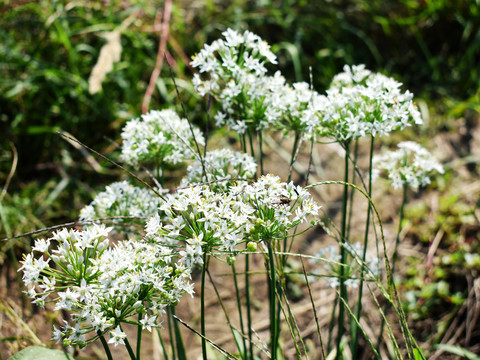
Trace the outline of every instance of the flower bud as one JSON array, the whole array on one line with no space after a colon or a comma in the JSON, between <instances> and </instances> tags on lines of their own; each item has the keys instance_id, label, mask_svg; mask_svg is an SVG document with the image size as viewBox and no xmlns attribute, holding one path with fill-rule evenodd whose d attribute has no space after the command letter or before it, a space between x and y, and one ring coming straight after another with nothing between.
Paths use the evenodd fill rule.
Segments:
<instances>
[{"instance_id":1,"label":"flower bud","mask_svg":"<svg viewBox=\"0 0 480 360\"><path fill-rule=\"evenodd\" d=\"M250 251L256 251L257 249L257 244L258 243L251 241L247 243L247 250Z\"/></svg>"}]
</instances>

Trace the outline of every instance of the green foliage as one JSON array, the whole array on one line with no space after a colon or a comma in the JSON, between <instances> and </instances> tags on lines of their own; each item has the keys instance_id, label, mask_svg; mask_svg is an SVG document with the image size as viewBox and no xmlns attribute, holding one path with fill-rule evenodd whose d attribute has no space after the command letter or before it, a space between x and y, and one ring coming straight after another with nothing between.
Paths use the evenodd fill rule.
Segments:
<instances>
[{"instance_id":1,"label":"green foliage","mask_svg":"<svg viewBox=\"0 0 480 360\"><path fill-rule=\"evenodd\" d=\"M413 319L422 319L434 317L453 309L462 304L467 299L467 277L476 272L480 269L480 247L477 240L479 232L478 221L475 217L475 205L470 197L457 190L450 179L445 187L452 190L442 192L438 200L438 208L432 209L432 203L423 201L408 205L406 209L406 217L412 226L411 235L423 243L427 254L426 262L418 257L411 257L406 272L406 280L404 286L406 306ZM435 241L435 235L440 237Z\"/></svg>"},{"instance_id":2,"label":"green foliage","mask_svg":"<svg viewBox=\"0 0 480 360\"><path fill-rule=\"evenodd\" d=\"M50 349L42 347L36 346L31 346L9 358L9 360L73 360L73 358L63 351Z\"/></svg>"}]
</instances>

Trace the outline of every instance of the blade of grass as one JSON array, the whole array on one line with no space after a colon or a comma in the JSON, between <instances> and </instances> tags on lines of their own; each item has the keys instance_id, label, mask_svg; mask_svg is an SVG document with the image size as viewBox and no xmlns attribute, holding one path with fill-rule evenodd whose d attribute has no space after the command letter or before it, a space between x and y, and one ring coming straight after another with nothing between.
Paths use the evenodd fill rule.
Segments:
<instances>
[{"instance_id":1,"label":"blade of grass","mask_svg":"<svg viewBox=\"0 0 480 360\"><path fill-rule=\"evenodd\" d=\"M326 359L326 354L320 327L319 325L319 321L314 301L310 284L306 271L303 260L304 259L300 258L302 265L303 272L308 291L310 300L312 307L318 334L320 342L323 359Z\"/></svg>"}]
</instances>

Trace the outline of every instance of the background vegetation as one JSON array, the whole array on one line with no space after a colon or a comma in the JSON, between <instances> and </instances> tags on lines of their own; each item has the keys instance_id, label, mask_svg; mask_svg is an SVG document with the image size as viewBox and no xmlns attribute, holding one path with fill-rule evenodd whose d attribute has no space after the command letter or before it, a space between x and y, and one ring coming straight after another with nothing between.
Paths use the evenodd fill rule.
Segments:
<instances>
[{"instance_id":1,"label":"background vegetation","mask_svg":"<svg viewBox=\"0 0 480 360\"><path fill-rule=\"evenodd\" d=\"M279 57L279 67L289 81L309 81L310 67L314 88L321 93L344 64L366 64L367 68L393 76L414 93L428 126L424 133L408 135L433 147L443 147L447 172L437 185L440 195L418 194L406 212L407 231L405 236L419 252L408 257L403 273L405 302L413 320L425 320L414 326L422 340L429 340L432 348L446 339L450 328L455 322L465 323L467 309L479 288L478 273L480 262L478 256L480 227L478 210L480 189L478 185L480 86L480 5L478 1L449 0L395 1L374 0L286 1L259 0L205 1L174 1L166 55L173 65L171 70L190 119L201 125L206 121L206 102L194 94L190 81L192 73L188 59L207 42L214 41L225 28L249 29L269 42ZM106 155L115 158L119 131L126 121L140 114L151 74L155 66L160 35L158 16L164 4L148 1L30 1L0 1L0 176L1 191L0 200L0 239L40 228L76 219L80 208L90 201L94 191L122 176L116 169L60 138L55 132L61 129ZM89 91L89 78L110 32L120 30L121 56L103 81L101 91L93 94ZM168 66L164 63L149 108L180 107ZM2 269L9 269L30 245L30 237L0 243ZM467 322L463 334L453 342L471 350L476 336L480 336ZM423 273L419 266L427 261L429 265Z\"/></svg>"}]
</instances>

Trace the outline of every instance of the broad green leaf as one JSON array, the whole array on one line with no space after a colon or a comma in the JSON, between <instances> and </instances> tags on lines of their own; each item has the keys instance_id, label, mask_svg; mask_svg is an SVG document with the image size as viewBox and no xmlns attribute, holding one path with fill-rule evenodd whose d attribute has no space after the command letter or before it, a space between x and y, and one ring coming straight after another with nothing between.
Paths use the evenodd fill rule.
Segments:
<instances>
[{"instance_id":1,"label":"broad green leaf","mask_svg":"<svg viewBox=\"0 0 480 360\"><path fill-rule=\"evenodd\" d=\"M13 356L8 359L10 360L72 360L74 359L62 351L36 346L31 346L21 351Z\"/></svg>"}]
</instances>

